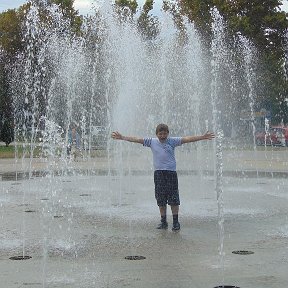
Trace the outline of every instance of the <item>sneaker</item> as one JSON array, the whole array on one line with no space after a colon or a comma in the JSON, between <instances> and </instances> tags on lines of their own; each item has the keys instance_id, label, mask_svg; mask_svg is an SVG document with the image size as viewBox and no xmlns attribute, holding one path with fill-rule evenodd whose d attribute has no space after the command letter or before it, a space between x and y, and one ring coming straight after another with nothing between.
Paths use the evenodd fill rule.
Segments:
<instances>
[{"instance_id":1,"label":"sneaker","mask_svg":"<svg viewBox=\"0 0 288 288\"><path fill-rule=\"evenodd\" d=\"M166 222L161 222L157 227L157 229L168 229L168 223Z\"/></svg>"},{"instance_id":2,"label":"sneaker","mask_svg":"<svg viewBox=\"0 0 288 288\"><path fill-rule=\"evenodd\" d=\"M177 223L173 223L172 231L176 231L180 230L180 224L178 221Z\"/></svg>"}]
</instances>

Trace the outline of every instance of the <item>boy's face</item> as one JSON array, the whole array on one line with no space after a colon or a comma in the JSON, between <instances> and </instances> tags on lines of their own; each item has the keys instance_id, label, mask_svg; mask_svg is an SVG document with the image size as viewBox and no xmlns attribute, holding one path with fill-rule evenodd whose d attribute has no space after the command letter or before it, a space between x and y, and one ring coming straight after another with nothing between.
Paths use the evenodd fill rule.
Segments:
<instances>
[{"instance_id":1,"label":"boy's face","mask_svg":"<svg viewBox=\"0 0 288 288\"><path fill-rule=\"evenodd\" d=\"M159 131L156 135L160 142L164 142L167 138L169 134L169 132L165 131Z\"/></svg>"}]
</instances>

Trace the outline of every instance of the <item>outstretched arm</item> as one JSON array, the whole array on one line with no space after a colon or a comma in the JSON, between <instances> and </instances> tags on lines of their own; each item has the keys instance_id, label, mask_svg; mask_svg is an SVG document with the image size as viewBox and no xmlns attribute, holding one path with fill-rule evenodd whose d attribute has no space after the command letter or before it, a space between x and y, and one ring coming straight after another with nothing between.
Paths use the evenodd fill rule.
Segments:
<instances>
[{"instance_id":1,"label":"outstretched arm","mask_svg":"<svg viewBox=\"0 0 288 288\"><path fill-rule=\"evenodd\" d=\"M112 131L111 137L116 140L122 140L126 141L131 142L142 144L144 143L144 139L142 138L128 136L124 136L117 131L113 132Z\"/></svg>"},{"instance_id":2,"label":"outstretched arm","mask_svg":"<svg viewBox=\"0 0 288 288\"><path fill-rule=\"evenodd\" d=\"M214 133L207 131L206 133L200 136L188 136L182 137L182 139L181 143L183 144L193 142L204 140L211 140L216 137L215 136Z\"/></svg>"}]
</instances>

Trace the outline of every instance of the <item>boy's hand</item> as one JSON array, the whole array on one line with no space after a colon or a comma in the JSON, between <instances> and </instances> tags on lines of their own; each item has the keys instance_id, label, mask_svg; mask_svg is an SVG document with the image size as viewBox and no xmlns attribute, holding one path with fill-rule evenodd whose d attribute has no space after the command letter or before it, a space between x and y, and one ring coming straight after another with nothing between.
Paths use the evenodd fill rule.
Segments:
<instances>
[{"instance_id":1,"label":"boy's hand","mask_svg":"<svg viewBox=\"0 0 288 288\"><path fill-rule=\"evenodd\" d=\"M113 132L112 132L111 136L113 139L122 140L123 138L123 136L117 131Z\"/></svg>"},{"instance_id":2,"label":"boy's hand","mask_svg":"<svg viewBox=\"0 0 288 288\"><path fill-rule=\"evenodd\" d=\"M212 132L207 131L203 136L203 139L212 140L214 137L215 139L215 134Z\"/></svg>"}]
</instances>

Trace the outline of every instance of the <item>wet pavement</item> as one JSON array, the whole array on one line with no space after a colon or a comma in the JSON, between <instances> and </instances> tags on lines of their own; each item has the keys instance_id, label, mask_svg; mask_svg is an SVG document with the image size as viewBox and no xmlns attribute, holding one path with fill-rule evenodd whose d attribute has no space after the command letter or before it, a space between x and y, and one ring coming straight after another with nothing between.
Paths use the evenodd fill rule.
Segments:
<instances>
[{"instance_id":1,"label":"wet pavement","mask_svg":"<svg viewBox=\"0 0 288 288\"><path fill-rule=\"evenodd\" d=\"M118 158L99 157L95 159L82 159L67 164L65 170L60 162L47 162L37 159L30 161L0 160L0 169L2 177L0 194L1 212L0 267L1 275L0 288L29 287L109 288L113 287L158 288L185 288L216 287L222 284L244 288L271 288L288 287L288 233L287 150L274 151L244 152L226 151L223 155L223 176L222 181L224 218L219 217L213 170L215 159L206 152L200 157L181 151L177 154L181 200L180 215L181 231L177 233L171 231L172 218L170 210L168 215L169 229L163 231L155 229L159 221L159 214L154 197L150 154L127 156L120 164ZM33 257L26 260L12 260L8 258L23 255ZM126 260L126 256L145 256L143 260ZM224 220L224 241L219 237L222 220ZM235 250L253 252L247 255L234 254ZM27 166L33 170L29 178Z\"/></svg>"},{"instance_id":2,"label":"wet pavement","mask_svg":"<svg viewBox=\"0 0 288 288\"><path fill-rule=\"evenodd\" d=\"M137 153L131 152L127 155L121 156L115 155L111 152L108 154L100 151L98 157L89 158L88 156L83 155L77 158L77 161L73 161L54 158L49 160L39 158L27 159L0 159L0 177L4 175L21 175L32 173L35 175L44 175L53 171L57 174L63 174L64 171L76 172L82 174L92 173L97 174L107 174L109 169L112 174L120 170L124 173L141 174L146 174L152 172L152 158L149 149L137 146ZM288 172L288 147L260 147L258 151L250 150L229 149L223 151L223 171L224 175L241 176L245 175L256 176L273 177L279 175L279 177L285 177ZM214 174L216 157L212 149L203 150L197 151L193 149L189 150L180 148L176 151L177 165L177 171L181 174Z\"/></svg>"}]
</instances>

